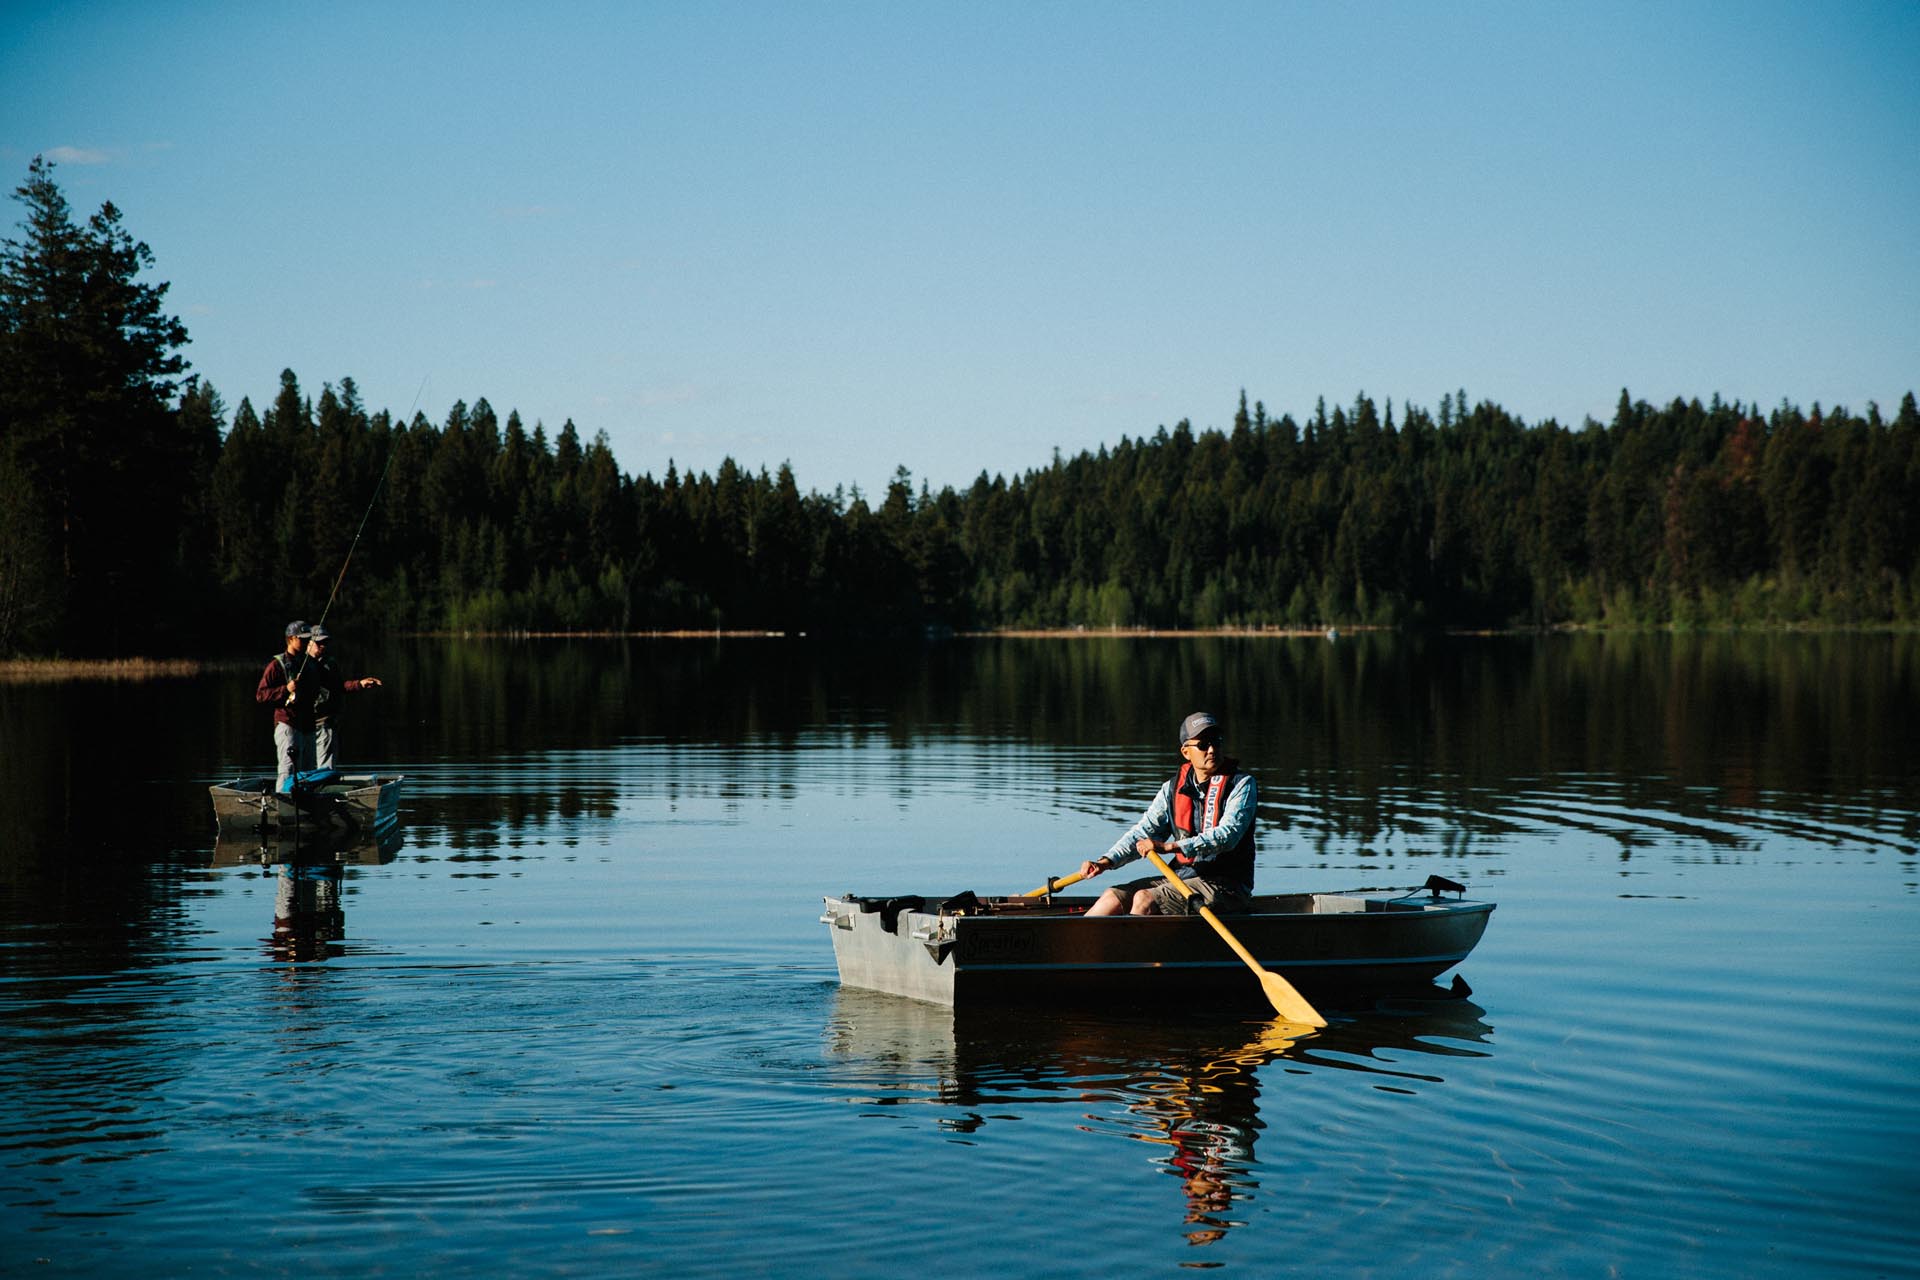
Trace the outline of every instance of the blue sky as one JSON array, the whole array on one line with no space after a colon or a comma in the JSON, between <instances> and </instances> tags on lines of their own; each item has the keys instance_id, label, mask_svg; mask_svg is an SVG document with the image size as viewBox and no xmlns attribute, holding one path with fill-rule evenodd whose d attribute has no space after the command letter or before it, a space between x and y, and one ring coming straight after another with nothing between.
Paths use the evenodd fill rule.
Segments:
<instances>
[{"instance_id":1,"label":"blue sky","mask_svg":"<svg viewBox=\"0 0 1920 1280\"><path fill-rule=\"evenodd\" d=\"M1430 406L1456 387L1534 420L1608 418L1621 387L1657 403L1676 395L1892 409L1920 374L1920 4L623 4L66 4L0 6L0 167L16 187L34 153L49 154L77 211L117 202L194 338L186 354L230 403L269 401L288 366L311 392L351 375L369 405L442 417L456 398L607 436L630 473L792 463L802 489L879 488L901 464L936 487L1023 469L1188 418L1201 428L1228 423L1241 388L1277 415L1369 395Z\"/></svg>"}]
</instances>

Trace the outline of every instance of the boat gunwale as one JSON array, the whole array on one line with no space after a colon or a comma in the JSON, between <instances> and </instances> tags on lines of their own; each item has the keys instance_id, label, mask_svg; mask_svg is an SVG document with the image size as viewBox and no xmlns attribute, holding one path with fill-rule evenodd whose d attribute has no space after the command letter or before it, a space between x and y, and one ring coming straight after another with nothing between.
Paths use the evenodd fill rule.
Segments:
<instances>
[{"instance_id":1,"label":"boat gunwale","mask_svg":"<svg viewBox=\"0 0 1920 1280\"><path fill-rule=\"evenodd\" d=\"M351 795L372 790L384 790L405 780L405 774L364 773L360 774L342 774L335 780L315 786L299 788L298 795ZM290 793L279 791L272 775L244 775L226 782L209 784L210 793L251 797L268 794L277 794L290 799Z\"/></svg>"},{"instance_id":2,"label":"boat gunwale","mask_svg":"<svg viewBox=\"0 0 1920 1280\"><path fill-rule=\"evenodd\" d=\"M1055 896L1051 899L1031 899L1016 895L979 898L975 907L945 910L952 900L920 895L879 896L845 894L824 896L825 903L855 906L863 913L883 913L895 903L898 915L918 915L966 929L1000 924L1082 920L1098 896ZM1244 921L1255 923L1282 920L1370 919L1406 923L1415 918L1492 912L1499 905L1491 900L1462 898L1434 899L1371 896L1365 892L1257 895L1253 901L1256 907L1263 901L1307 899L1307 910L1257 910L1217 914L1223 922ZM1157 914L1139 917L1124 912L1104 919L1163 925L1172 920L1203 920L1197 913L1185 915ZM1344 898L1357 902L1384 904L1378 909L1324 911L1313 909L1319 899ZM905 905L917 897L924 903L919 907Z\"/></svg>"}]
</instances>

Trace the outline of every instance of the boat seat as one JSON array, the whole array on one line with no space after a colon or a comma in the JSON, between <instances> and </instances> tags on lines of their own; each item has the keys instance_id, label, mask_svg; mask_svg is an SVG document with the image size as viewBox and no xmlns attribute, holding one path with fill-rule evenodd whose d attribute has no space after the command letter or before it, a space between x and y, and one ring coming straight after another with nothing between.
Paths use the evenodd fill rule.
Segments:
<instances>
[{"instance_id":1,"label":"boat seat","mask_svg":"<svg viewBox=\"0 0 1920 1280\"><path fill-rule=\"evenodd\" d=\"M882 928L889 933L897 932L898 915L903 911L920 911L925 909L925 897L912 895L882 898L866 898L850 895L848 900L858 905L863 913L880 913Z\"/></svg>"}]
</instances>

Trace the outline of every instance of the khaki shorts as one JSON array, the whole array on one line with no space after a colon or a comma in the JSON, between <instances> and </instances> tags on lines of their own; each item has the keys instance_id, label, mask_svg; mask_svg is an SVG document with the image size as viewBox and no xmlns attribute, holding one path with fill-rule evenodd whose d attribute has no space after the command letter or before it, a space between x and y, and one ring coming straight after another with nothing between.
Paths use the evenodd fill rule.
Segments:
<instances>
[{"instance_id":1,"label":"khaki shorts","mask_svg":"<svg viewBox=\"0 0 1920 1280\"><path fill-rule=\"evenodd\" d=\"M1251 908L1251 896L1239 888L1199 878L1189 879L1184 882L1195 891L1190 899L1184 895L1163 876L1136 880L1110 887L1108 891L1119 895L1122 911L1131 912L1134 893L1146 889L1153 894L1154 911L1161 914L1178 915L1197 914L1196 906L1203 905L1218 914L1244 913Z\"/></svg>"}]
</instances>

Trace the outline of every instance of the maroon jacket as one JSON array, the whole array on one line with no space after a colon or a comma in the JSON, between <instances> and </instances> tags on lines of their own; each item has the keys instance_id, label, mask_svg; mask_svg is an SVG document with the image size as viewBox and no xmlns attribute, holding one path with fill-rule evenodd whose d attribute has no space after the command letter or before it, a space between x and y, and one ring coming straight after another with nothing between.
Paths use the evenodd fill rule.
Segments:
<instances>
[{"instance_id":1,"label":"maroon jacket","mask_svg":"<svg viewBox=\"0 0 1920 1280\"><path fill-rule=\"evenodd\" d=\"M310 699L297 698L291 711L287 705L287 680L300 672L303 655L283 653L274 656L267 664L256 689L256 703L273 707L273 719L275 723L283 723L303 731L311 731Z\"/></svg>"}]
</instances>

